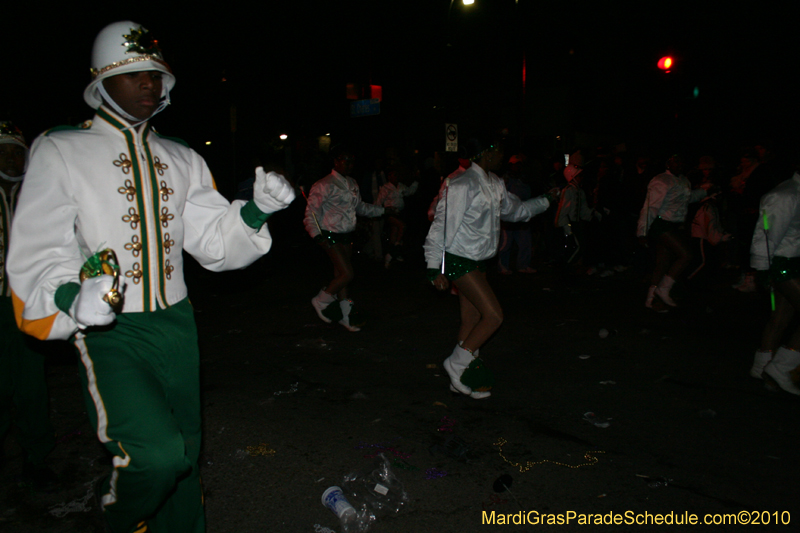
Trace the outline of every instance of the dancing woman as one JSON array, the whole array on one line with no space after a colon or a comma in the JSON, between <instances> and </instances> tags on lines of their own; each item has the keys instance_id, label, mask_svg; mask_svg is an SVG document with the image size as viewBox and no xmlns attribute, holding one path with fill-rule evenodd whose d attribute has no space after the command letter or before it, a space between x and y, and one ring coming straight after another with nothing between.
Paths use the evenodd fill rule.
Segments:
<instances>
[{"instance_id":1,"label":"dancing woman","mask_svg":"<svg viewBox=\"0 0 800 533\"><path fill-rule=\"evenodd\" d=\"M477 355L478 350L500 326L503 320L502 309L486 278L487 260L497 254L501 219L512 222L525 221L545 211L558 193L557 188L545 195L522 202L517 196L508 192L502 180L493 173L503 163L503 150L499 144L485 144L473 139L467 142L467 152L474 163L456 180L446 185L443 197L437 206L435 216L424 246L429 278L437 290L446 290L451 280L458 289L461 319L457 345L443 364L451 380L451 390L479 399L487 398L492 394L487 391L476 391L461 382L461 376Z\"/></svg>"},{"instance_id":2,"label":"dancing woman","mask_svg":"<svg viewBox=\"0 0 800 533\"><path fill-rule=\"evenodd\" d=\"M692 254L689 250L683 224L687 215L689 203L699 201L706 197L710 183L701 185L700 189L692 190L689 180L682 174L682 161L679 155L673 155L667 162L667 168L665 172L654 177L648 185L647 196L639 217L637 235L640 239L655 247L656 261L644 306L651 309L654 296L658 296L665 304L673 307L677 305L670 296L670 291L678 276L682 273L692 260Z\"/></svg>"},{"instance_id":3,"label":"dancing woman","mask_svg":"<svg viewBox=\"0 0 800 533\"><path fill-rule=\"evenodd\" d=\"M800 395L800 389L792 378L792 373L800 364L800 327L796 328L786 344L781 345L782 338L793 318L800 310L800 173L795 172L791 179L785 181L762 197L760 203L760 220L756 225L751 247L751 266L759 271L766 271L774 293L774 305L772 314L762 334L761 347L756 353L750 373L753 377L766 379L791 394Z\"/></svg>"},{"instance_id":4,"label":"dancing woman","mask_svg":"<svg viewBox=\"0 0 800 533\"><path fill-rule=\"evenodd\" d=\"M356 181L348 175L353 171L354 161L353 154L341 148L334 155L334 167L330 174L313 184L308 195L304 223L305 229L314 240L325 250L333 265L334 272L333 279L313 298L311 302L320 319L327 323L336 320L350 331L355 332L361 329L350 320L353 302L348 297L347 287L354 277L352 262L352 234L356 227L356 215L371 217L378 217L384 214L385 208L362 202ZM338 300L337 309L329 307Z\"/></svg>"}]
</instances>

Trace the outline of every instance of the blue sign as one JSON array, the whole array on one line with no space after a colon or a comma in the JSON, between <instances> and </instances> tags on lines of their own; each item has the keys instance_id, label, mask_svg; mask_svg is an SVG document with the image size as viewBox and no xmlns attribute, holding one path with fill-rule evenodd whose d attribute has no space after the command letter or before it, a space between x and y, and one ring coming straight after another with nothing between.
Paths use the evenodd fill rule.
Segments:
<instances>
[{"instance_id":1,"label":"blue sign","mask_svg":"<svg viewBox=\"0 0 800 533\"><path fill-rule=\"evenodd\" d=\"M353 118L380 114L380 100L376 98L371 99L367 99L351 102L350 107L350 116Z\"/></svg>"}]
</instances>

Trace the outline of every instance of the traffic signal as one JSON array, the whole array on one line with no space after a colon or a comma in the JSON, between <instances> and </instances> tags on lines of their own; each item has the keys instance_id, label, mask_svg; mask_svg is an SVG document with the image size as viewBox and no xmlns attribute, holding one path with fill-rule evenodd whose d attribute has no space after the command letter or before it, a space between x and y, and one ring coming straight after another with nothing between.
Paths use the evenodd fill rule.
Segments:
<instances>
[{"instance_id":1,"label":"traffic signal","mask_svg":"<svg viewBox=\"0 0 800 533\"><path fill-rule=\"evenodd\" d=\"M674 59L670 56L664 56L659 60L657 65L659 69L663 70L668 74L674 65Z\"/></svg>"}]
</instances>

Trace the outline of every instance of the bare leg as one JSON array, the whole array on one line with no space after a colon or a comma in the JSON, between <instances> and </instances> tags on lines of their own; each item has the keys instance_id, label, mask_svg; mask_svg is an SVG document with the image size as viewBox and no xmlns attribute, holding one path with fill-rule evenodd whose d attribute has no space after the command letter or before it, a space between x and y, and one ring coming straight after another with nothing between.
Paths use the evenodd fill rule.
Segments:
<instances>
[{"instance_id":1,"label":"bare leg","mask_svg":"<svg viewBox=\"0 0 800 533\"><path fill-rule=\"evenodd\" d=\"M477 308L465 297L463 293L459 292L458 294L460 307L461 323L458 335L459 344L463 344L480 320L481 315Z\"/></svg>"},{"instance_id":2,"label":"bare leg","mask_svg":"<svg viewBox=\"0 0 800 533\"><path fill-rule=\"evenodd\" d=\"M347 287L354 277L353 267L351 262L352 244L347 244L337 243L326 250L329 257L333 263L334 277L324 290L330 294L337 295L341 301L347 298Z\"/></svg>"},{"instance_id":3,"label":"bare leg","mask_svg":"<svg viewBox=\"0 0 800 533\"><path fill-rule=\"evenodd\" d=\"M395 217L387 217L387 220L391 227L390 230L390 244L393 246L398 244L402 241L404 230L405 225L403 221Z\"/></svg>"},{"instance_id":4,"label":"bare leg","mask_svg":"<svg viewBox=\"0 0 800 533\"><path fill-rule=\"evenodd\" d=\"M465 297L475 308L481 317L463 341L463 349L473 352L481 347L501 325L503 320L503 314L502 309L495 295L487 281L485 273L475 270L454 281L459 291L460 297Z\"/></svg>"},{"instance_id":5,"label":"bare leg","mask_svg":"<svg viewBox=\"0 0 800 533\"><path fill-rule=\"evenodd\" d=\"M673 279L677 279L689 264L693 256L689 249L685 238L682 234L675 232L666 232L661 237L660 242L669 249L675 257L667 273Z\"/></svg>"},{"instance_id":6,"label":"bare leg","mask_svg":"<svg viewBox=\"0 0 800 533\"><path fill-rule=\"evenodd\" d=\"M796 311L800 309L800 279L793 279L775 285L776 293L776 311L777 309L777 297L779 294L788 301L792 308ZM796 351L800 351L800 325L796 330L795 330L786 346L791 349Z\"/></svg>"},{"instance_id":7,"label":"bare leg","mask_svg":"<svg viewBox=\"0 0 800 533\"><path fill-rule=\"evenodd\" d=\"M763 351L769 351L773 353L779 348L785 332L794 314L794 309L787 298L779 291L775 291L775 309L772 313L763 331L760 349Z\"/></svg>"},{"instance_id":8,"label":"bare leg","mask_svg":"<svg viewBox=\"0 0 800 533\"><path fill-rule=\"evenodd\" d=\"M777 385L782 389L792 394L800 396L800 389L797 385L797 373L800 366L800 327L797 327L788 342L779 347L771 361L765 366L762 375L767 381L768 387L773 388ZM792 279L775 285L776 292L786 299L795 311L800 310L800 280Z\"/></svg>"},{"instance_id":9,"label":"bare leg","mask_svg":"<svg viewBox=\"0 0 800 533\"><path fill-rule=\"evenodd\" d=\"M651 285L657 285L668 271L671 260L671 254L667 246L663 244L663 236L658 241L656 245L655 264L651 279Z\"/></svg>"},{"instance_id":10,"label":"bare leg","mask_svg":"<svg viewBox=\"0 0 800 533\"><path fill-rule=\"evenodd\" d=\"M395 244L399 244L403 242L404 228L405 230L405 224L402 220L398 219L397 219L399 223L397 230L397 232Z\"/></svg>"}]
</instances>

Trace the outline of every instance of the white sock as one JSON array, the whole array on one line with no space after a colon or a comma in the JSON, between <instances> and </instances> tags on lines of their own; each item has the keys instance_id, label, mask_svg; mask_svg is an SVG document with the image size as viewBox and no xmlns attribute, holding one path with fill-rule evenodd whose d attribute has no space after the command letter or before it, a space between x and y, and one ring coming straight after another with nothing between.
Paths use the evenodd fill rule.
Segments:
<instances>
[{"instance_id":1,"label":"white sock","mask_svg":"<svg viewBox=\"0 0 800 533\"><path fill-rule=\"evenodd\" d=\"M328 293L323 289L322 289L317 296L320 302L327 304L329 304L335 301L336 301L336 297L333 295Z\"/></svg>"}]
</instances>

